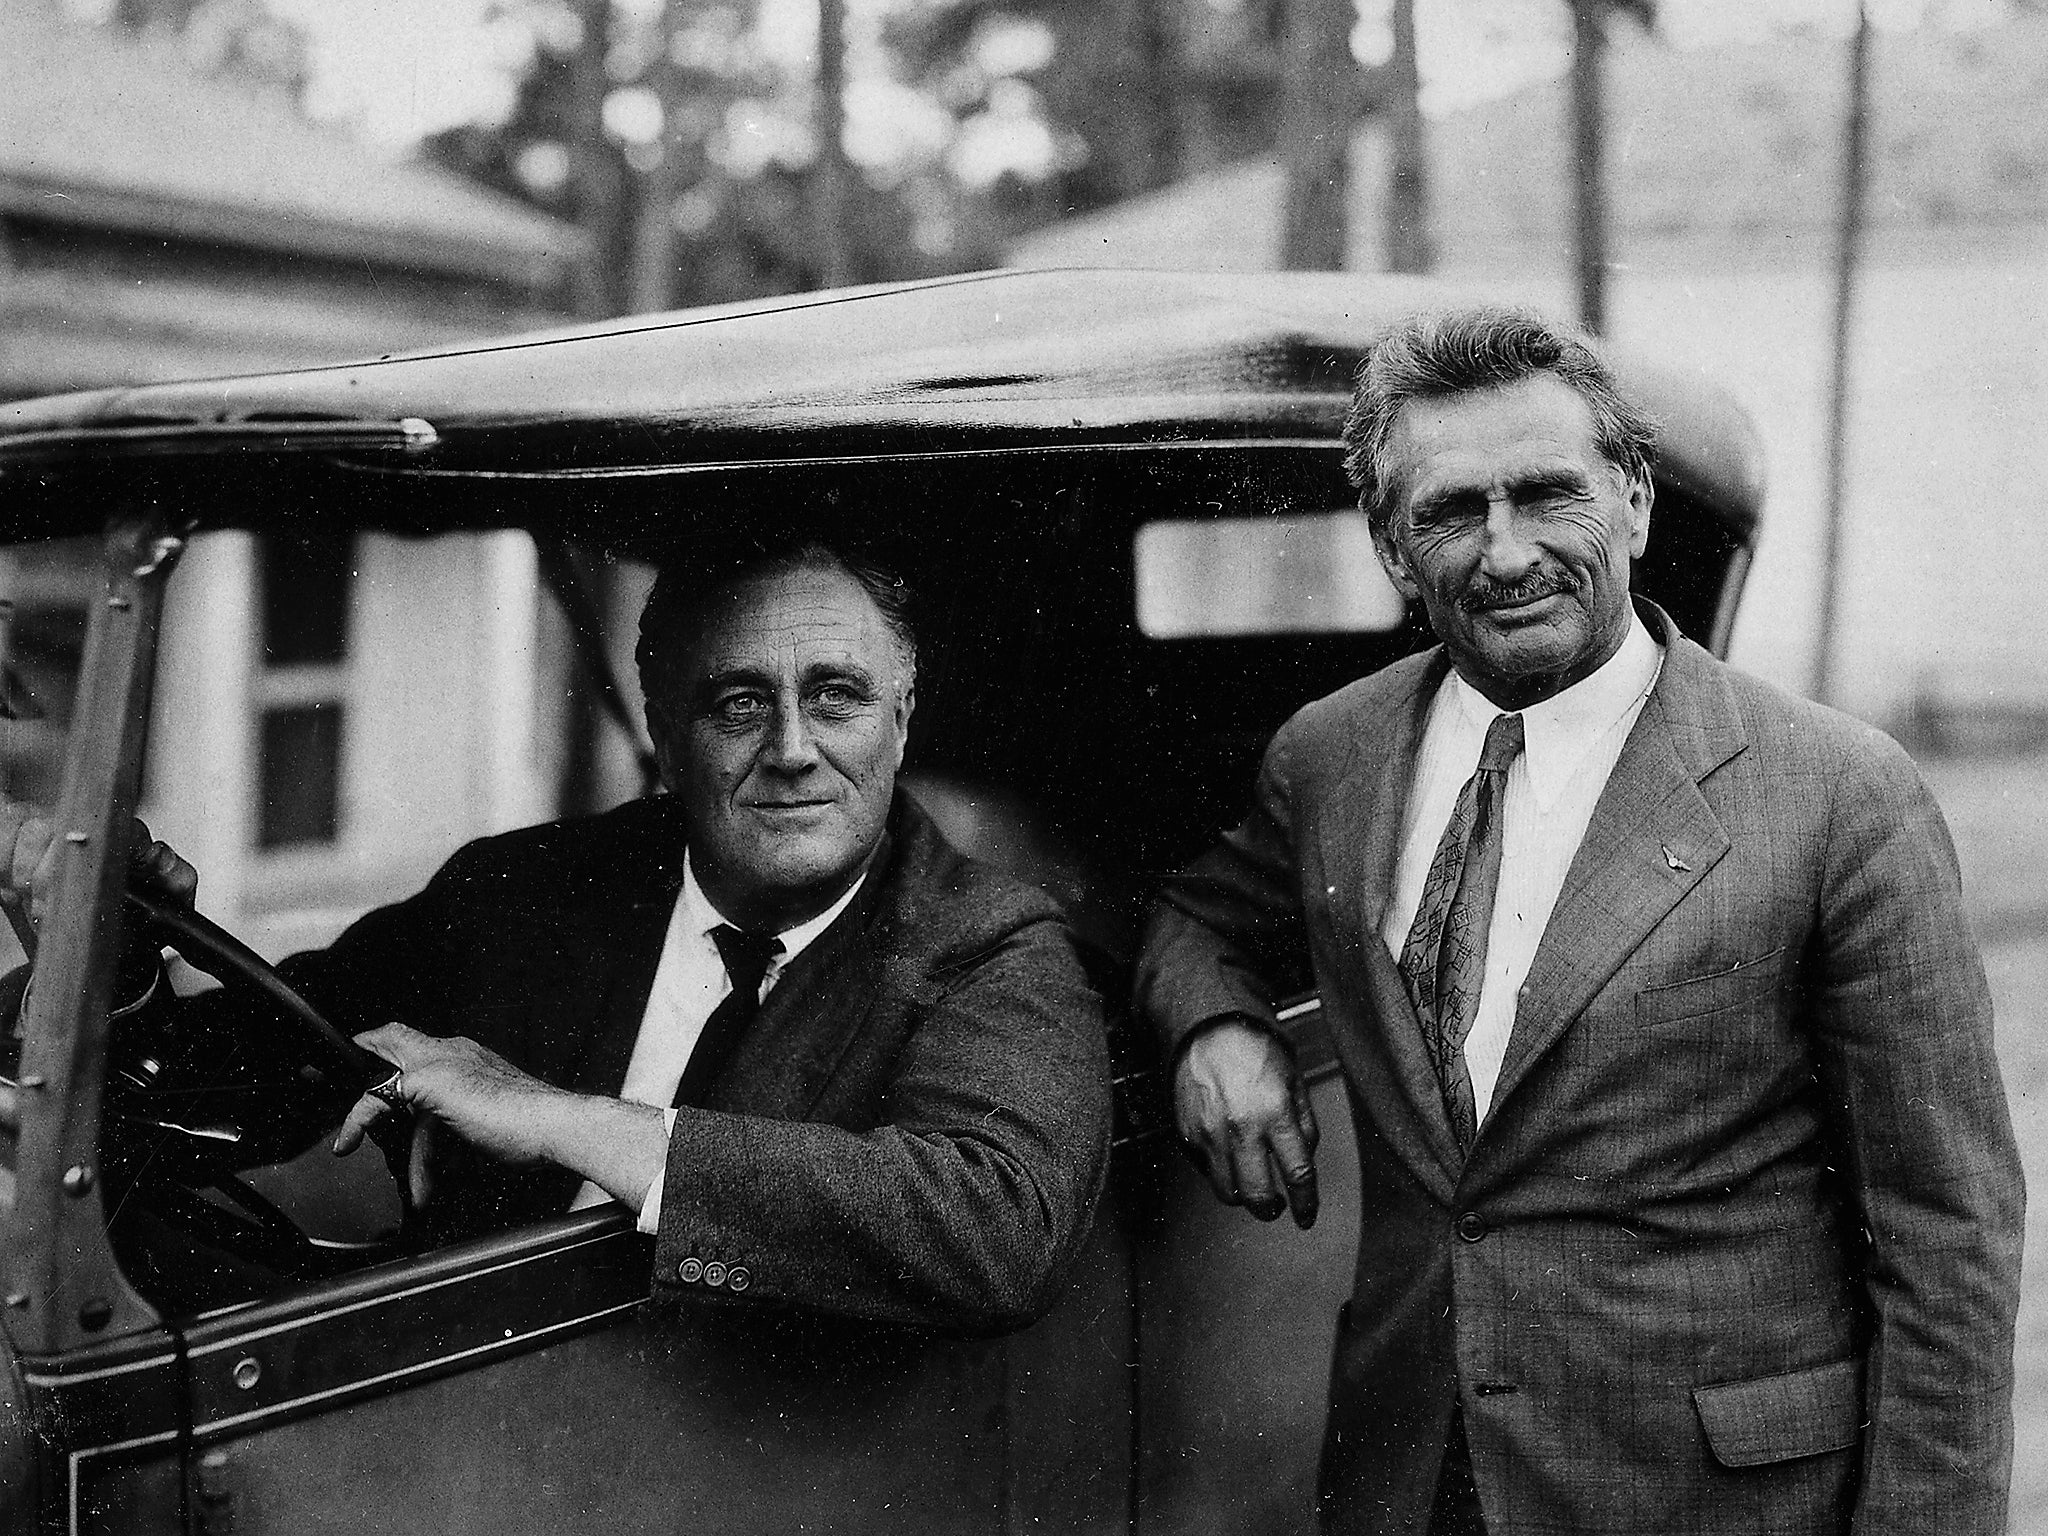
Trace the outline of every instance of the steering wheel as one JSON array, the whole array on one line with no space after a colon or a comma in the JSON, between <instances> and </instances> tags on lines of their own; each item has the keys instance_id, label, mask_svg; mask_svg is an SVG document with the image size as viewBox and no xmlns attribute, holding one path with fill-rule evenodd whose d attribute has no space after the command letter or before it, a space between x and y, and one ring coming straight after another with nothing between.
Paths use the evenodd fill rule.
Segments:
<instances>
[{"instance_id":1,"label":"steering wheel","mask_svg":"<svg viewBox=\"0 0 2048 1536\"><path fill-rule=\"evenodd\" d=\"M358 1243L318 1239L239 1176L244 1169L296 1155L368 1086L390 1076L391 1064L355 1044L256 953L214 922L131 889L127 896L129 924L144 924L153 948L164 942L223 985L225 1007L145 1008L117 1022L110 1042L106 1123L108 1176L122 1197L109 1203L111 1224L137 1284L181 1306L217 1305L287 1283L343 1272L399 1253L413 1221L403 1166L411 1128L408 1114L387 1115L372 1131L396 1178L405 1219L398 1239Z\"/></svg>"}]
</instances>

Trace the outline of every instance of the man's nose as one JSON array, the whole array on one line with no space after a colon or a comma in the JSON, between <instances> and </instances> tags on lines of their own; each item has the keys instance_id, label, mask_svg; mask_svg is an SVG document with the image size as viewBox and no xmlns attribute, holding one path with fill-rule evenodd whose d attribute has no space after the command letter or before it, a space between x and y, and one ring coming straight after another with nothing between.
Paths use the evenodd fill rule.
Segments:
<instances>
[{"instance_id":1,"label":"man's nose","mask_svg":"<svg viewBox=\"0 0 2048 1536\"><path fill-rule=\"evenodd\" d=\"M1504 494L1497 494L1490 498L1482 538L1481 562L1484 573L1495 580L1514 580L1526 575L1535 568L1541 558L1540 551L1530 539L1512 500Z\"/></svg>"},{"instance_id":2,"label":"man's nose","mask_svg":"<svg viewBox=\"0 0 2048 1536\"><path fill-rule=\"evenodd\" d=\"M816 747L803 709L795 703L782 703L775 709L764 746L764 756L770 765L784 772L801 772L817 762Z\"/></svg>"}]
</instances>

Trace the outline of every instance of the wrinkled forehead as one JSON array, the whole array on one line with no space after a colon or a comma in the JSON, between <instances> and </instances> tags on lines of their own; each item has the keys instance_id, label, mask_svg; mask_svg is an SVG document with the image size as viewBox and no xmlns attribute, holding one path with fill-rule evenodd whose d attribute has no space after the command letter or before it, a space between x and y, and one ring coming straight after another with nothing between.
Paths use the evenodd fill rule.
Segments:
<instances>
[{"instance_id":1,"label":"wrinkled forehead","mask_svg":"<svg viewBox=\"0 0 2048 1536\"><path fill-rule=\"evenodd\" d=\"M1592 407L1576 389L1553 374L1538 374L1501 386L1411 399L1403 403L1390 423L1381 465L1388 491L1397 499L1435 488L1488 488L1501 482L1573 469L1586 473L1616 470L1600 446Z\"/></svg>"},{"instance_id":2,"label":"wrinkled forehead","mask_svg":"<svg viewBox=\"0 0 2048 1536\"><path fill-rule=\"evenodd\" d=\"M688 673L700 679L738 670L792 677L819 666L838 666L863 672L882 683L894 682L899 669L898 649L873 598L849 572L839 565L810 564L746 573L710 592L693 632L685 637L683 662Z\"/></svg>"}]
</instances>

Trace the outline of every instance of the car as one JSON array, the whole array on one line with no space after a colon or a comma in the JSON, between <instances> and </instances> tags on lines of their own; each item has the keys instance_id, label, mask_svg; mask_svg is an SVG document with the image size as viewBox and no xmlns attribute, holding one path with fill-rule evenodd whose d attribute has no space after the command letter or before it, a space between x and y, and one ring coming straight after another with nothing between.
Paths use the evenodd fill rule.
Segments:
<instances>
[{"instance_id":1,"label":"car","mask_svg":"<svg viewBox=\"0 0 2048 1536\"><path fill-rule=\"evenodd\" d=\"M1171 1137L1151 1048L1120 1000L1149 889L1241 816L1263 742L1297 706L1430 641L1375 567L1337 438L1355 367L1392 319L1464 294L1396 276L995 272L656 316L343 367L86 393L0 407L0 789L51 812L66 839L0 1104L0 1528L25 1532L671 1529L1195 1532L1308 1529L1334 1319L1356 1246L1357 1175L1342 1091L1312 997L1287 1010L1324 1129L1322 1221L1305 1234L1216 1205ZM590 729L596 715L633 729L617 629L645 572L804 517L885 550L920 594L921 688L907 782L957 842L1048 887L1063 903L1111 1006L1120 1118L1110 1192L1054 1311L1008 1338L958 1338L646 1307L652 1244L613 1206L429 1252L408 1246L374 1158L338 1182L324 1152L233 1180L205 1144L236 1133L130 1091L176 1065L177 1040L138 1040L110 1010L123 923L158 920L191 970L274 998L277 1041L303 1071L350 1071L349 1021L311 1018L264 961L399 893L478 829L636 790L636 754ZM1622 385L1664 424L1654 527L1636 582L1713 650L1724 653L1762 514L1757 437L1730 394L1693 372L1621 354ZM122 832L140 807L198 863L254 946L127 893ZM222 1255L215 1292L153 1280L151 1234L171 1231ZM133 1162L138 1104L154 1104L151 1144L190 1147L106 1200L107 1170ZM252 1291L234 1273L252 1255L290 1278ZM366 661L333 636L351 622L383 648ZM520 607L545 586L560 610Z\"/></svg>"}]
</instances>

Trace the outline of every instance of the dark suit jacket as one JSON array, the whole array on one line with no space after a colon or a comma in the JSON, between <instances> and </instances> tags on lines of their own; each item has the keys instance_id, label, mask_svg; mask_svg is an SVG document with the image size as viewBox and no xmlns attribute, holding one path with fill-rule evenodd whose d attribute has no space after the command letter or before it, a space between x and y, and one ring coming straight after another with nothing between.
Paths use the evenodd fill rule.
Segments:
<instances>
[{"instance_id":1,"label":"dark suit jacket","mask_svg":"<svg viewBox=\"0 0 2048 1536\"><path fill-rule=\"evenodd\" d=\"M1964 921L1946 827L1903 752L1875 731L1723 667L1644 606L1669 655L1579 847L1524 988L1493 1101L1469 1158L1461 1160L1396 965L1380 938L1420 729L1448 662L1441 649L1397 664L1300 711L1269 748L1249 820L1169 885L1140 962L1139 1001L1176 1042L1200 1021L1237 1009L1270 1019L1268 978L1309 954L1348 1084L1360 1147L1363 1210L1355 1283L1336 1346L1324 1464L1325 1519L1342 1531L1419 1530L1427 1512L1453 1401L1462 1401L1479 1495L1495 1532L1993 1532L2003 1528L2023 1192L1992 1040L1986 984Z\"/></svg>"},{"instance_id":2,"label":"dark suit jacket","mask_svg":"<svg viewBox=\"0 0 2048 1536\"><path fill-rule=\"evenodd\" d=\"M914 804L899 796L886 843L859 897L785 972L701 1108L681 1111L671 1144L655 1264L656 1292L732 1295L736 1268L748 1302L787 1302L860 1317L978 1332L1016 1327L1043 1311L1092 1216L1107 1157L1109 1095L1102 1010L1048 897L956 854ZM292 958L281 968L310 999L360 1028L390 1017L437 1034L467 1034L542 1079L590 1093L616 1095L624 1079L682 873L683 831L672 801L658 799L475 842L458 852L416 897L366 915L327 949ZM563 1211L581 1179L561 1168L507 1169L445 1137L429 1221L436 1241L476 1234Z\"/></svg>"}]
</instances>

